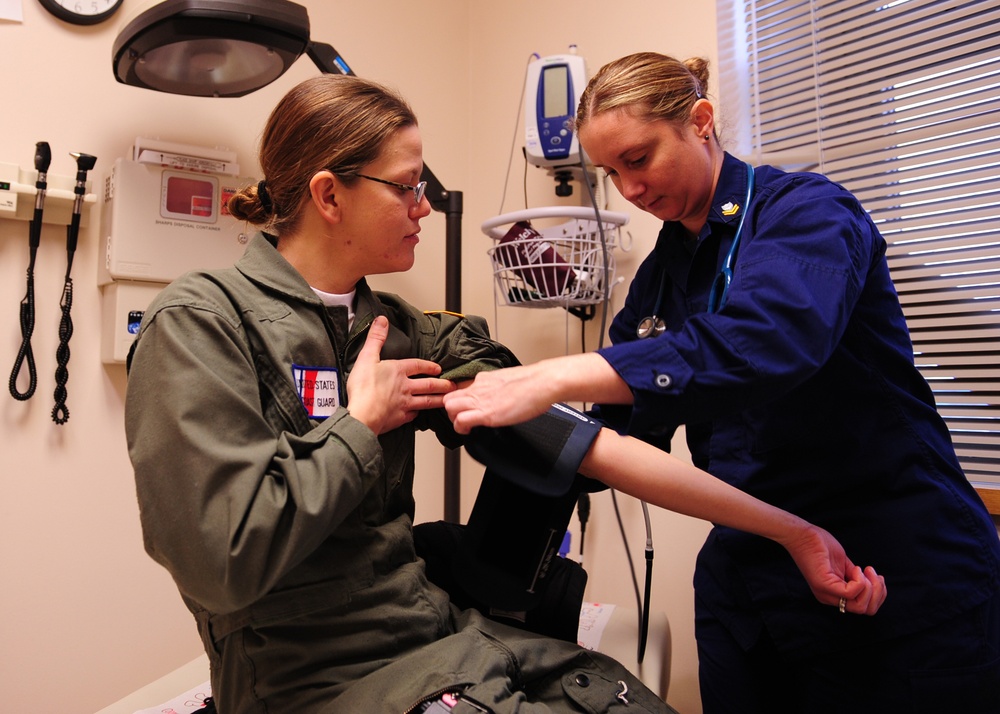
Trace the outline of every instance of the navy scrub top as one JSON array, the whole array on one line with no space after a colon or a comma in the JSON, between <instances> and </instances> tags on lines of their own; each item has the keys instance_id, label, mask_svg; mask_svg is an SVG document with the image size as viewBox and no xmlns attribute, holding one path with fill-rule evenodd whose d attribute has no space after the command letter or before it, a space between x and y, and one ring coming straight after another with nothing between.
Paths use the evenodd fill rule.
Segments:
<instances>
[{"instance_id":1,"label":"navy scrub top","mask_svg":"<svg viewBox=\"0 0 1000 714\"><path fill-rule=\"evenodd\" d=\"M770 540L715 526L701 552L695 574L696 596L749 648L764 626L784 652L821 652L857 646L864 638L880 639L921 629L980 603L1000 586L1000 543L992 521L958 464L946 425L938 415L930 389L915 367L910 338L885 259L886 243L855 197L823 176L758 167L751 205L731 210L744 202L748 166L727 153L707 223L693 244L678 223L664 223L654 249L638 269L624 306L610 327L611 345L599 351L632 388L633 406L598 408L599 416L616 428L666 448L674 428L684 423L694 464L736 487L824 527L841 541L853 563L873 566L885 576L890 596L876 618L843 618L836 608L818 604L786 551ZM725 307L716 314L707 314L708 292L732 241L742 209L748 210ZM653 314L663 274L667 276L661 310L668 331L653 339L636 339L638 321Z\"/></svg>"}]
</instances>

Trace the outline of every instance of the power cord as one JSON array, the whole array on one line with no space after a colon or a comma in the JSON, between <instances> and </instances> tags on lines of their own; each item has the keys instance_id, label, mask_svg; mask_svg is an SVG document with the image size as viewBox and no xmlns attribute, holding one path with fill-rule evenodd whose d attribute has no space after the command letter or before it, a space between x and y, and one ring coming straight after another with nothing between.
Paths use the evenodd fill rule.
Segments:
<instances>
[{"instance_id":1,"label":"power cord","mask_svg":"<svg viewBox=\"0 0 1000 714\"><path fill-rule=\"evenodd\" d=\"M534 52L529 55L528 60L525 66L525 73L522 82L522 90L519 99L514 131L512 135L512 141L508 159L507 170L505 176L504 186L501 198L500 208L497 214L503 214L503 207L505 202L510 170L513 161L514 149L516 145L518 133L517 129L522 119L522 112L528 68L532 60L536 60L540 59L540 55ZM526 186L527 166L527 161L525 156L524 186L525 202L525 207L527 207L527 190Z\"/></svg>"},{"instance_id":2,"label":"power cord","mask_svg":"<svg viewBox=\"0 0 1000 714\"><path fill-rule=\"evenodd\" d=\"M614 489L611 489L613 503L624 545L635 592L638 616L639 639L637 653L637 663L642 663L648 636L653 558L652 534L648 506L646 502L640 501L644 517L646 533L646 542L645 555L646 563L644 597L640 595L635 570ZM599 349L603 344L610 298L610 284L609 257L606 237L598 203L589 179L585 157L581 149L580 162L584 184L587 189L589 198L594 211L602 248L604 272L601 329L599 335ZM581 528L581 550L583 545L583 533Z\"/></svg>"}]
</instances>

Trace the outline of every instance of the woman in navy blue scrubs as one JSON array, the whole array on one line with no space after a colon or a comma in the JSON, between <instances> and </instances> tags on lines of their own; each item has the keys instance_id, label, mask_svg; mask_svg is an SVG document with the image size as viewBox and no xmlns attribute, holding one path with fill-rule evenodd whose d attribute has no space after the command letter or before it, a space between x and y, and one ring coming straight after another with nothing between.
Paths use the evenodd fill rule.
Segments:
<instances>
[{"instance_id":1,"label":"woman in navy blue scrubs","mask_svg":"<svg viewBox=\"0 0 1000 714\"><path fill-rule=\"evenodd\" d=\"M995 525L963 473L930 389L914 365L912 345L885 259L886 243L853 194L820 175L749 166L723 150L717 141L714 106L706 99L708 71L704 60L681 61L649 52L613 61L591 79L576 116L579 140L594 164L604 169L626 200L664 221L654 249L638 269L625 303L610 328L611 347L479 375L472 387L444 397L458 430L520 422L559 401L597 401L596 414L612 427L664 447L682 423L695 464L724 481L831 531L857 562L871 563L885 579L869 607L827 607L813 599L790 558L771 542L730 528L714 527L699 555L694 578L702 698L705 713L924 712L1000 712L1000 542Z\"/></svg>"}]
</instances>

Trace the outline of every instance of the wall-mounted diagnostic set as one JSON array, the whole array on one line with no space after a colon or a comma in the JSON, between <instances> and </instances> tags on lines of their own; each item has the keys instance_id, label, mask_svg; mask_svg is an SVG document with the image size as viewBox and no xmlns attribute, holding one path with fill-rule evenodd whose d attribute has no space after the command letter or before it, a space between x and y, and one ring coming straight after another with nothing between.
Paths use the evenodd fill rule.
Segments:
<instances>
[{"instance_id":1,"label":"wall-mounted diagnostic set","mask_svg":"<svg viewBox=\"0 0 1000 714\"><path fill-rule=\"evenodd\" d=\"M66 222L66 248L67 258L62 296L60 303L59 344L56 352L57 366L55 371L56 387L53 395L55 403L51 413L53 421L62 426L69 418L67 382L69 378L68 365L70 357L69 341L73 333L71 313L73 298L72 267L81 227L85 222L85 204L94 202L94 195L88 192L88 174L95 166L97 157L80 152L71 152L78 168L74 179L48 175L52 154L49 144L45 141L36 143L33 176L16 165L0 164L0 218L29 219L29 258L26 276L26 293L19 306L19 318L22 335L22 342L9 378L9 392L17 401L26 401L34 395L37 385L37 372L31 341L35 324L35 303L34 280L35 263L40 242L43 223ZM33 207L26 201L20 199L33 193Z\"/></svg>"}]
</instances>

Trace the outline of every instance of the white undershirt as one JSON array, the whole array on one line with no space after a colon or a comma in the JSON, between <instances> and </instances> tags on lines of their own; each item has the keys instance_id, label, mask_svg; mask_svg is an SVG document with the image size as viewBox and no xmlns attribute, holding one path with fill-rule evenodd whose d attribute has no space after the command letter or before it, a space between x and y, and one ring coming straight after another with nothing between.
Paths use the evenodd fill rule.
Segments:
<instances>
[{"instance_id":1,"label":"white undershirt","mask_svg":"<svg viewBox=\"0 0 1000 714\"><path fill-rule=\"evenodd\" d=\"M356 290L352 290L349 294L337 294L324 292L316 288L312 287L312 289L321 300L326 307L339 306L343 306L347 308L348 314L348 331L353 326L353 322L355 315L353 308L353 304L356 293Z\"/></svg>"}]
</instances>

